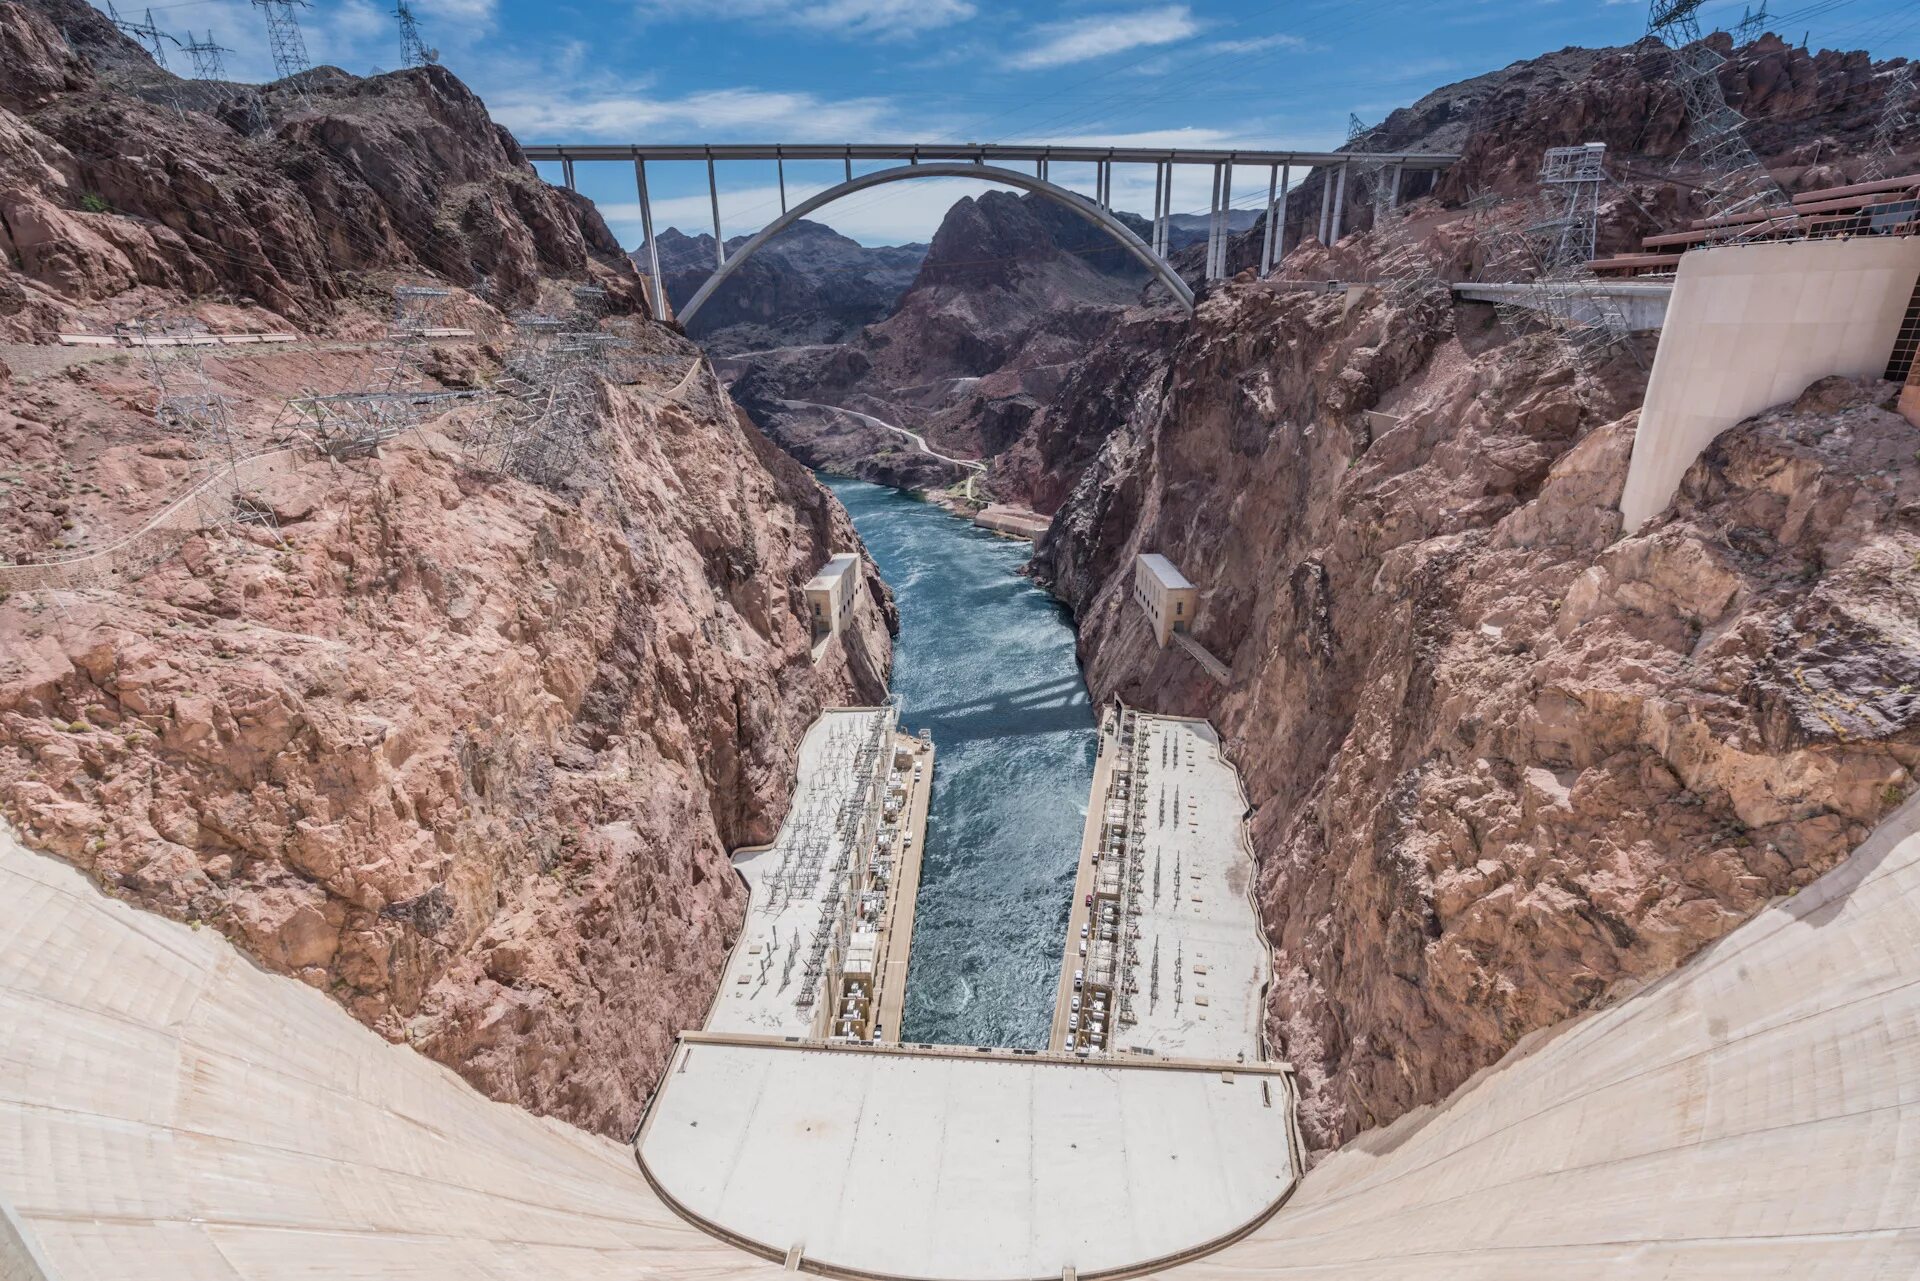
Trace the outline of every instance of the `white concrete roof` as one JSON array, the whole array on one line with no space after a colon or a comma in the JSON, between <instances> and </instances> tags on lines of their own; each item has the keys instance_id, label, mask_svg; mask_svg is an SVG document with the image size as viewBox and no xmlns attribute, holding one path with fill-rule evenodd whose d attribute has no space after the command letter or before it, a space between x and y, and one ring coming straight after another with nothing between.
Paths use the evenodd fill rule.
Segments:
<instances>
[{"instance_id":1,"label":"white concrete roof","mask_svg":"<svg viewBox=\"0 0 1920 1281\"><path fill-rule=\"evenodd\" d=\"M821 926L825 904L837 880L830 870L843 849L833 821L843 801L859 789L852 765L855 749L884 709L828 709L809 727L798 754L797 787L790 809L773 846L737 853L733 863L748 883L750 895L746 917L706 1024L707 1030L775 1035L807 1035L813 1026L815 1006L797 1006L812 937ZM806 859L802 836L810 828L824 844L810 864ZM881 752L890 763L894 745L889 737ZM775 884L790 886L791 894L773 892ZM825 997L824 979L815 991L817 1000ZM790 973L786 961L791 953L795 958Z\"/></svg>"},{"instance_id":2,"label":"white concrete roof","mask_svg":"<svg viewBox=\"0 0 1920 1281\"><path fill-rule=\"evenodd\" d=\"M1205 722L1137 714L1136 733L1146 735L1145 767L1131 776L1136 794L1145 793L1144 873L1132 1007L1138 1022L1117 1032L1113 1044L1120 1050L1148 1048L1162 1055L1227 1061L1260 1058L1265 988L1270 976L1269 954L1249 892L1256 870L1244 837L1244 802L1233 766L1220 755L1217 733ZM1158 1000L1153 999L1150 985L1156 948L1159 956Z\"/></svg>"},{"instance_id":3,"label":"white concrete roof","mask_svg":"<svg viewBox=\"0 0 1920 1281\"><path fill-rule=\"evenodd\" d=\"M1162 586L1174 589L1191 588L1195 585L1165 556L1159 553L1141 553L1138 558L1140 563L1147 568Z\"/></svg>"},{"instance_id":4,"label":"white concrete roof","mask_svg":"<svg viewBox=\"0 0 1920 1281\"><path fill-rule=\"evenodd\" d=\"M859 561L858 553L839 553L830 558L826 565L805 584L807 590L824 590L832 586L833 582L842 576Z\"/></svg>"},{"instance_id":5,"label":"white concrete roof","mask_svg":"<svg viewBox=\"0 0 1920 1281\"><path fill-rule=\"evenodd\" d=\"M363 1028L319 992L257 970L211 930L193 931L105 898L69 867L19 850L0 826L0 1190L61 1281L524 1281L531 1276L583 1281L777 1281L781 1270L697 1231L660 1204L620 1147L482 1098L449 1072ZM1920 1276L1920 799L1914 800L1846 863L1633 999L1523 1045L1448 1101L1324 1159L1269 1221L1219 1253L1161 1275L1205 1281L1303 1277L1321 1281L1532 1281L1542 1277L1682 1281ZM990 1224L1001 1216L1004 1187L942 1190ZM1124 1153L1129 1165L1166 1149L1148 1135Z\"/></svg>"},{"instance_id":6,"label":"white concrete roof","mask_svg":"<svg viewBox=\"0 0 1920 1281\"><path fill-rule=\"evenodd\" d=\"M1280 1077L1096 1063L698 1042L681 1045L641 1140L641 1157L663 1191L694 1213L782 1254L798 1243L812 1261L917 1278L1017 1279L1058 1276L1069 1265L1084 1273L1165 1257L1246 1226L1272 1205L1291 1184L1289 1095Z\"/></svg>"}]
</instances>

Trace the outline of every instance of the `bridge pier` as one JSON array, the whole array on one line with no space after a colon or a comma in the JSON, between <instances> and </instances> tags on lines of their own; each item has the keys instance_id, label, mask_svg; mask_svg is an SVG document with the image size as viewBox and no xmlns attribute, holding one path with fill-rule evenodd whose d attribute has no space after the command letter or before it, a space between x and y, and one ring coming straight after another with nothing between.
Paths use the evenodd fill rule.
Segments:
<instances>
[{"instance_id":1,"label":"bridge pier","mask_svg":"<svg viewBox=\"0 0 1920 1281\"><path fill-rule=\"evenodd\" d=\"M711 208L716 251L716 268L723 268L726 262L724 240L721 229L721 222L717 196L717 184L714 159L710 154L707 158L707 172L709 180Z\"/></svg>"},{"instance_id":2,"label":"bridge pier","mask_svg":"<svg viewBox=\"0 0 1920 1281\"><path fill-rule=\"evenodd\" d=\"M634 164L637 190L640 206L643 234L648 250L652 280L651 291L652 314L656 320L665 321L667 313L667 302L661 277L658 249L653 226L644 160L636 157Z\"/></svg>"},{"instance_id":3,"label":"bridge pier","mask_svg":"<svg viewBox=\"0 0 1920 1281\"><path fill-rule=\"evenodd\" d=\"M1330 245L1338 242L1342 235L1343 227L1344 201L1350 162L1339 165L1338 180L1335 192L1330 231L1331 239L1326 243Z\"/></svg>"},{"instance_id":4,"label":"bridge pier","mask_svg":"<svg viewBox=\"0 0 1920 1281\"><path fill-rule=\"evenodd\" d=\"M1290 177L1290 165L1275 165L1270 172L1270 179L1260 273L1263 278L1269 274L1276 258L1284 256L1284 225L1286 192Z\"/></svg>"}]
</instances>

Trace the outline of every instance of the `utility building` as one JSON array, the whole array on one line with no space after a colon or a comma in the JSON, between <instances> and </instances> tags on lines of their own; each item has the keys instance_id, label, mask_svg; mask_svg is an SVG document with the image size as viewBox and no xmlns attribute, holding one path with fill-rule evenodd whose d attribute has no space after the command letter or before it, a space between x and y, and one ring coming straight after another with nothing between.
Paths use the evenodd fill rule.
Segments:
<instances>
[{"instance_id":1,"label":"utility building","mask_svg":"<svg viewBox=\"0 0 1920 1281\"><path fill-rule=\"evenodd\" d=\"M1158 644L1163 648L1168 645L1174 632L1188 630L1197 604L1197 589L1164 555L1146 552L1137 557L1134 590L1135 599L1146 612L1152 624Z\"/></svg>"},{"instance_id":2,"label":"utility building","mask_svg":"<svg viewBox=\"0 0 1920 1281\"><path fill-rule=\"evenodd\" d=\"M859 579L859 556L855 553L842 553L834 556L805 586L814 640L819 641L839 633L853 606Z\"/></svg>"}]
</instances>

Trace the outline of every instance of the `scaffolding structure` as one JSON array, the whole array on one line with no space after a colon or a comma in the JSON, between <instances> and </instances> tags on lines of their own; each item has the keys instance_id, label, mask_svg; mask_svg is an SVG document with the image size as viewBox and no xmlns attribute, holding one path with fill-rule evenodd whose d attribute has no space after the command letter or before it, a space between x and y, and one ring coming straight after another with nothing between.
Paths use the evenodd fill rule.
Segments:
<instances>
[{"instance_id":1,"label":"scaffolding structure","mask_svg":"<svg viewBox=\"0 0 1920 1281\"><path fill-rule=\"evenodd\" d=\"M1706 206L1704 220L1716 243L1740 243L1765 230L1769 233L1798 224L1790 200L1761 163L1745 138L1745 118L1727 104L1718 74L1728 60L1702 42L1697 12L1704 0L1651 0L1647 31L1668 46L1668 75L1682 99L1688 126L1688 143L1681 156L1699 169ZM1778 209L1777 217L1742 218L1760 211Z\"/></svg>"},{"instance_id":2,"label":"scaffolding structure","mask_svg":"<svg viewBox=\"0 0 1920 1281\"><path fill-rule=\"evenodd\" d=\"M1915 81L1915 63L1909 62L1896 69L1888 87L1881 115L1877 121L1859 182L1875 182L1891 176L1892 164L1897 155L1897 139L1912 129L1915 123L1913 112L1908 108Z\"/></svg>"}]
</instances>

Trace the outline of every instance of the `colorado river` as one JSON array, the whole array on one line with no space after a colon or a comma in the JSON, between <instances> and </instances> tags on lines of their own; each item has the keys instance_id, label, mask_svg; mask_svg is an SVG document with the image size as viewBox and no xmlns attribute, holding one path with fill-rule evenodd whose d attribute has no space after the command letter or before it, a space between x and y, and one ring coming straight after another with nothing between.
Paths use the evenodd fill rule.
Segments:
<instances>
[{"instance_id":1,"label":"colorado river","mask_svg":"<svg viewBox=\"0 0 1920 1281\"><path fill-rule=\"evenodd\" d=\"M824 479L843 501L897 600L902 629L894 650L893 689L901 698L903 727L931 730L937 753L902 1035L902 1040L1030 1048L1046 1045L1061 945L1097 745L1094 717L1075 657L1075 638L1066 612L1044 592L1016 574L1028 555L1027 544L1007 542L897 490L837 477Z\"/></svg>"}]
</instances>

